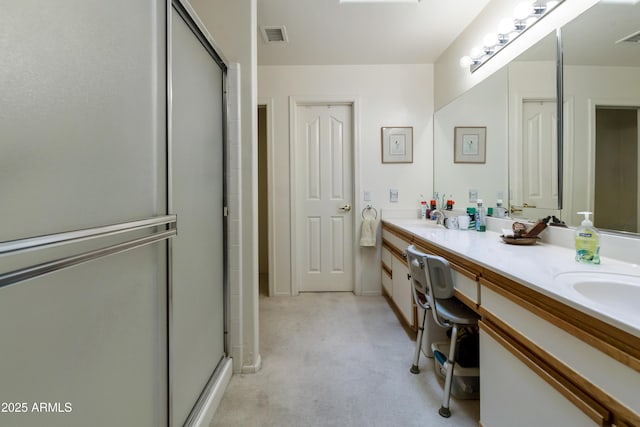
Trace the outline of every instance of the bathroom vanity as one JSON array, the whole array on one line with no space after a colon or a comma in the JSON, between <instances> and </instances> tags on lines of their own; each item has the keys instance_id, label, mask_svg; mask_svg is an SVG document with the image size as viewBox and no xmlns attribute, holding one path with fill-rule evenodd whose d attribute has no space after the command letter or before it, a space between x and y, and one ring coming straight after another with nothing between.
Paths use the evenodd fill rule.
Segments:
<instances>
[{"instance_id":1,"label":"bathroom vanity","mask_svg":"<svg viewBox=\"0 0 640 427\"><path fill-rule=\"evenodd\" d=\"M553 425L572 426L640 426L640 315L634 313L632 298L640 289L640 266L607 258L599 265L583 265L575 262L573 249L541 242L532 246L506 245L495 231L482 232L449 230L426 221L385 219L382 223L382 290L407 328L417 330L417 311L413 301L406 263L402 255L408 245L413 244L421 250L447 258L452 267L457 297L481 315L480 327L481 427L514 426L514 419L521 426ZM608 293L619 295L617 299L606 299ZM631 292L626 303L624 292ZM626 288L625 280L633 284Z\"/></svg>"}]
</instances>

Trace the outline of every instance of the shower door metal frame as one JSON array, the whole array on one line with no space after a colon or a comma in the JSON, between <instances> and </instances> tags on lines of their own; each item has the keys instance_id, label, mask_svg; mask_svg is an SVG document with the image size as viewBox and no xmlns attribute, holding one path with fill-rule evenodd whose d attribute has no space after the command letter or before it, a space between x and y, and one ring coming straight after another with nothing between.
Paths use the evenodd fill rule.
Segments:
<instances>
[{"instance_id":1,"label":"shower door metal frame","mask_svg":"<svg viewBox=\"0 0 640 427\"><path fill-rule=\"evenodd\" d=\"M167 95L166 99L167 135L166 153L167 163L167 208L168 213L173 212L173 190L172 185L173 177L172 150L173 146L172 129L172 54L172 26L171 21L173 9L179 14L205 49L221 69L222 73L222 99L223 173L223 207L224 211L223 238L223 306L224 350L222 358L208 380L206 385L187 418L185 425L192 425L201 409L206 405L206 398L214 386L224 360L229 356L229 309L228 243L227 160L227 79L228 63L191 6L186 0L167 0L166 7L166 86ZM173 401L174 369L173 364L174 356L172 351L174 338L173 323L173 243L169 241L167 247L167 374L168 381L167 398L167 414L168 426L173 427Z\"/></svg>"}]
</instances>

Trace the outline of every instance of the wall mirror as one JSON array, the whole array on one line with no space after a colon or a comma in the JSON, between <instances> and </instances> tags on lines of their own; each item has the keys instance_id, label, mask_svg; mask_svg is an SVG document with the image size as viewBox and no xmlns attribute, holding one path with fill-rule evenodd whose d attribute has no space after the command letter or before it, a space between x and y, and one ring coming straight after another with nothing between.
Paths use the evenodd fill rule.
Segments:
<instances>
[{"instance_id":1,"label":"wall mirror","mask_svg":"<svg viewBox=\"0 0 640 427\"><path fill-rule=\"evenodd\" d=\"M594 211L594 225L600 229L630 233L640 233L640 175L637 170L640 159L639 139L640 78L640 2L602 0L562 28L564 59L564 117L563 126L566 162L565 179L565 221L570 225L578 225L581 219L574 212L584 210Z\"/></svg>"},{"instance_id":2,"label":"wall mirror","mask_svg":"<svg viewBox=\"0 0 640 427\"><path fill-rule=\"evenodd\" d=\"M556 77L557 39L554 31L514 60L436 112L434 116L434 190L456 200L456 208L463 209L467 206L474 206L473 194L482 199L486 207L496 206L496 200L503 199L503 206L512 208L511 217L523 219L537 219L552 214L559 216L557 144L557 88ZM486 126L486 164L454 164L454 130L456 126Z\"/></svg>"},{"instance_id":3,"label":"wall mirror","mask_svg":"<svg viewBox=\"0 0 640 427\"><path fill-rule=\"evenodd\" d=\"M463 210L468 206L475 206L475 197L483 199L485 206L496 206L496 199L504 199L505 207L507 202L507 145L508 71L505 67L487 78L462 95L440 109L434 114L434 191L455 201L454 209ZM455 163L455 128L485 128L485 163Z\"/></svg>"},{"instance_id":4,"label":"wall mirror","mask_svg":"<svg viewBox=\"0 0 640 427\"><path fill-rule=\"evenodd\" d=\"M521 219L537 219L552 215L560 216L562 166L559 162L557 79L557 36L555 32L548 35L508 64L509 76L509 200L510 217Z\"/></svg>"}]
</instances>

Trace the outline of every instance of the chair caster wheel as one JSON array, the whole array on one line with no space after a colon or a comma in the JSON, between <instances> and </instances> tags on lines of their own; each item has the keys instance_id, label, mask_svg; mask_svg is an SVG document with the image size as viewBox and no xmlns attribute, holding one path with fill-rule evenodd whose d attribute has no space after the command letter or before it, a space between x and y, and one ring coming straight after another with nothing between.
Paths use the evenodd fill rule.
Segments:
<instances>
[{"instance_id":1,"label":"chair caster wheel","mask_svg":"<svg viewBox=\"0 0 640 427\"><path fill-rule=\"evenodd\" d=\"M449 408L441 407L439 410L439 414L443 417L448 418L451 416L451 413Z\"/></svg>"}]
</instances>

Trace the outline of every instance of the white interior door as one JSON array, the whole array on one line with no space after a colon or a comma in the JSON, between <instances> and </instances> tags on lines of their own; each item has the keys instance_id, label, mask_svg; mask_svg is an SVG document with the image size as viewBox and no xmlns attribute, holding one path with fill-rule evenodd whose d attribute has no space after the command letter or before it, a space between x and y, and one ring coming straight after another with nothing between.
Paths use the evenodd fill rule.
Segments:
<instances>
[{"instance_id":1,"label":"white interior door","mask_svg":"<svg viewBox=\"0 0 640 427\"><path fill-rule=\"evenodd\" d=\"M557 148L557 113L556 100L523 100L522 145L523 161L522 166L522 201L525 212L525 217L534 217L526 210L537 209L537 215L541 217L550 214L557 214L558 199Z\"/></svg>"},{"instance_id":2,"label":"white interior door","mask_svg":"<svg viewBox=\"0 0 640 427\"><path fill-rule=\"evenodd\" d=\"M351 206L353 202L353 164L352 160L353 142L353 107L349 105L298 105L296 109L294 177L295 193L294 217L295 225L294 269L296 282L293 287L301 292L310 291L354 291L353 267L354 212Z\"/></svg>"}]
</instances>

